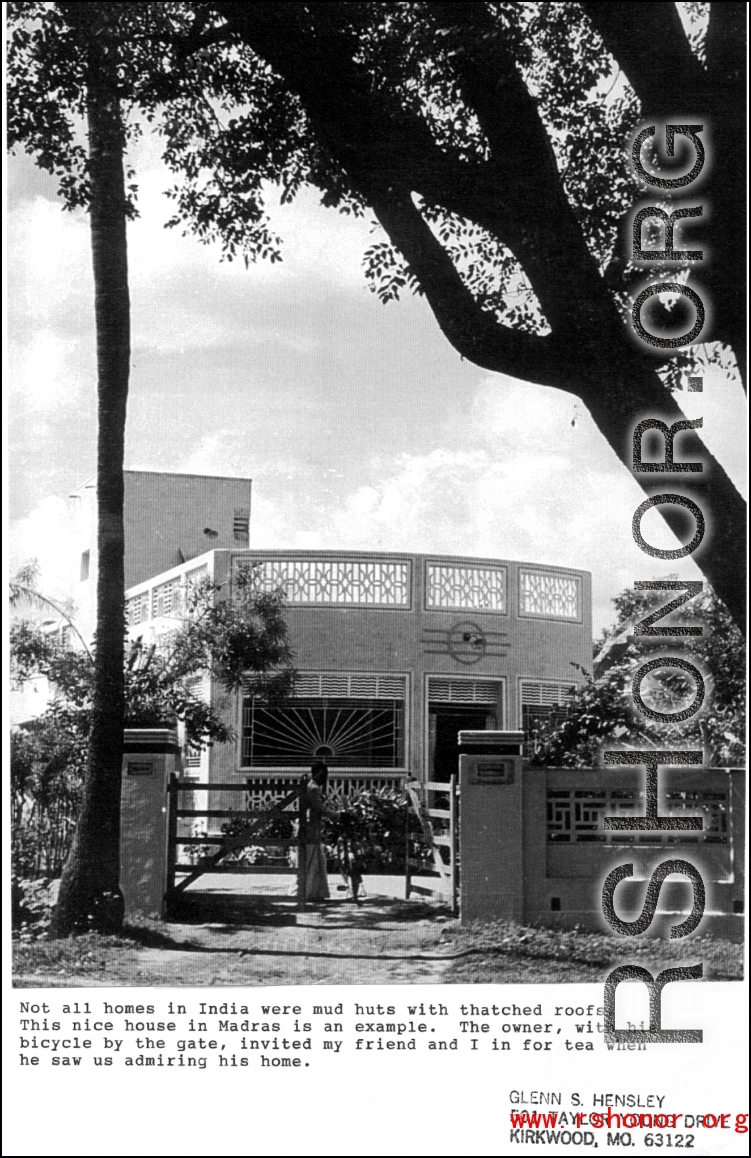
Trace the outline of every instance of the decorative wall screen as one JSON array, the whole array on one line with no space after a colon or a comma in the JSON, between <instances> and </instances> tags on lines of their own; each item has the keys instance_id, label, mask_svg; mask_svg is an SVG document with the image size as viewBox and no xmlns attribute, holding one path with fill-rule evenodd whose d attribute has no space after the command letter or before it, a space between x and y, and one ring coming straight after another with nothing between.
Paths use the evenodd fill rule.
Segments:
<instances>
[{"instance_id":1,"label":"decorative wall screen","mask_svg":"<svg viewBox=\"0 0 751 1158\"><path fill-rule=\"evenodd\" d=\"M462 680L443 678L429 677L428 686L428 696L429 702L472 703L497 704L502 685L500 681L478 680Z\"/></svg>"},{"instance_id":2,"label":"decorative wall screen","mask_svg":"<svg viewBox=\"0 0 751 1158\"><path fill-rule=\"evenodd\" d=\"M724 844L728 843L728 798L725 792L698 791L666 793L667 814L673 816L702 816L704 826L702 830L639 832L604 831L602 821L605 816L630 815L644 815L645 793L621 790L560 789L547 792L547 841L555 843L588 843L668 846L687 843Z\"/></svg>"},{"instance_id":3,"label":"decorative wall screen","mask_svg":"<svg viewBox=\"0 0 751 1158\"><path fill-rule=\"evenodd\" d=\"M186 742L183 751L183 760L185 769L194 771L203 769L206 762L204 755L206 750L192 746ZM208 681L204 676L200 675L186 679L186 687L193 697L208 704L210 697L210 686Z\"/></svg>"},{"instance_id":4,"label":"decorative wall screen","mask_svg":"<svg viewBox=\"0 0 751 1158\"><path fill-rule=\"evenodd\" d=\"M126 621L128 626L135 626L152 618L183 618L187 610L187 595L190 587L208 576L208 568L204 565L176 576L164 582L130 597L126 598Z\"/></svg>"},{"instance_id":5,"label":"decorative wall screen","mask_svg":"<svg viewBox=\"0 0 751 1158\"><path fill-rule=\"evenodd\" d=\"M257 561L257 571L261 585L269 590L283 585L289 604L319 604L349 606L387 607L410 607L411 567L408 561L399 562L357 559L309 559L270 559ZM252 563L256 560L237 560L238 564Z\"/></svg>"},{"instance_id":6,"label":"decorative wall screen","mask_svg":"<svg viewBox=\"0 0 751 1158\"><path fill-rule=\"evenodd\" d=\"M519 574L519 613L523 616L562 619L577 621L581 619L580 596L580 582L577 577L557 575L546 572L520 569Z\"/></svg>"},{"instance_id":7,"label":"decorative wall screen","mask_svg":"<svg viewBox=\"0 0 751 1158\"><path fill-rule=\"evenodd\" d=\"M126 621L128 626L135 626L150 619L151 592L147 590L131 597L126 600Z\"/></svg>"},{"instance_id":8,"label":"decorative wall screen","mask_svg":"<svg viewBox=\"0 0 751 1158\"><path fill-rule=\"evenodd\" d=\"M506 569L502 567L450 565L428 563L426 571L426 605L427 609L450 610L476 610L500 612L506 612Z\"/></svg>"},{"instance_id":9,"label":"decorative wall screen","mask_svg":"<svg viewBox=\"0 0 751 1158\"><path fill-rule=\"evenodd\" d=\"M157 586L152 589L152 614L153 618L164 617L177 617L181 615L183 604L181 586L181 577L177 576Z\"/></svg>"},{"instance_id":10,"label":"decorative wall screen","mask_svg":"<svg viewBox=\"0 0 751 1158\"><path fill-rule=\"evenodd\" d=\"M407 677L396 675L345 673L302 673L298 679L293 697L280 707L269 707L249 696L244 698L241 757L244 768L309 767L314 759L323 759L330 768L399 768L404 766L404 708Z\"/></svg>"},{"instance_id":11,"label":"decorative wall screen","mask_svg":"<svg viewBox=\"0 0 751 1158\"><path fill-rule=\"evenodd\" d=\"M300 673L296 682L293 694L294 698L327 697L405 699L406 677L397 675L345 673Z\"/></svg>"},{"instance_id":12,"label":"decorative wall screen","mask_svg":"<svg viewBox=\"0 0 751 1158\"><path fill-rule=\"evenodd\" d=\"M521 685L521 700L522 706L533 706L551 708L558 705L565 705L570 698L575 681L567 683L548 681L542 681L522 680Z\"/></svg>"},{"instance_id":13,"label":"decorative wall screen","mask_svg":"<svg viewBox=\"0 0 751 1158\"><path fill-rule=\"evenodd\" d=\"M565 719L568 710L567 705L571 697L572 683L567 684L559 682L523 680L520 687L521 711L521 727L525 734L524 754L529 757L535 752L538 742L536 733L539 724L551 721L559 721Z\"/></svg>"},{"instance_id":14,"label":"decorative wall screen","mask_svg":"<svg viewBox=\"0 0 751 1158\"><path fill-rule=\"evenodd\" d=\"M208 567L204 565L185 573L184 578L187 585L195 584L208 577Z\"/></svg>"},{"instance_id":15,"label":"decorative wall screen","mask_svg":"<svg viewBox=\"0 0 751 1158\"><path fill-rule=\"evenodd\" d=\"M397 789L404 783L405 773L391 773L378 772L361 774L344 772L331 774L328 779L327 798L330 802L333 797L343 803L349 797L364 790ZM269 809L300 785L300 774L285 775L278 773L272 773L268 775L255 775L247 780L246 806L250 809Z\"/></svg>"}]
</instances>

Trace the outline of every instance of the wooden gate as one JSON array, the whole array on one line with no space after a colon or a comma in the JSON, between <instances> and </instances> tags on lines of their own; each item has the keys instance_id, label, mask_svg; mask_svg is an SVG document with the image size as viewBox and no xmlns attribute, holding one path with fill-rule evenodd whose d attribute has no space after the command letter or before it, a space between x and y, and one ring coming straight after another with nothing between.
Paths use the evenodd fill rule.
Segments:
<instances>
[{"instance_id":1,"label":"wooden gate","mask_svg":"<svg viewBox=\"0 0 751 1158\"><path fill-rule=\"evenodd\" d=\"M167 914L174 912L178 900L195 881L205 874L223 873L237 875L285 875L296 878L297 907L302 910L306 903L305 860L306 813L305 802L307 777L302 777L299 785L275 804L265 809L194 808L192 799L181 806L181 800L188 793L248 793L248 784L212 784L180 779L172 773L168 786L167 887L165 902ZM250 822L241 834L234 835L187 834L183 830L186 822L201 820L233 819ZM249 846L264 849L285 850L284 863L257 865L242 863L222 863L226 857ZM270 820L287 818L296 822L297 832L291 839L258 837L259 832ZM186 861L186 853L179 854L180 849L199 849L213 847L217 851ZM292 868L285 851L291 848L297 849L297 866Z\"/></svg>"},{"instance_id":2,"label":"wooden gate","mask_svg":"<svg viewBox=\"0 0 751 1158\"><path fill-rule=\"evenodd\" d=\"M459 893L458 835L459 803L457 775L451 775L449 782L413 781L405 785L413 807L420 821L423 837L432 858L432 870L425 870L424 863L411 857L408 842L405 859L405 896L408 900L412 893L441 900L448 904L453 914L458 914ZM416 885L412 880L415 875L438 877L435 888Z\"/></svg>"}]
</instances>

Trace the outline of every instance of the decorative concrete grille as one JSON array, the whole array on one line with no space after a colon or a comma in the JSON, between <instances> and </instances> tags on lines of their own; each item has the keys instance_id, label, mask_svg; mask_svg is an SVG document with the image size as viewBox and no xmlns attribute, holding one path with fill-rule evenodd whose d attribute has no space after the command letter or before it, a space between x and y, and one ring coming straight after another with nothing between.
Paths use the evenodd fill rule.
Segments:
<instances>
[{"instance_id":1,"label":"decorative concrete grille","mask_svg":"<svg viewBox=\"0 0 751 1158\"><path fill-rule=\"evenodd\" d=\"M157 586L152 589L152 614L153 618L166 617L179 617L182 611L181 584L181 578L177 576Z\"/></svg>"},{"instance_id":2,"label":"decorative concrete grille","mask_svg":"<svg viewBox=\"0 0 751 1158\"><path fill-rule=\"evenodd\" d=\"M726 793L698 792L675 792L666 794L667 809L671 816L698 815L703 817L703 830L669 834L673 843L678 839L692 836L696 839L709 844L726 844L728 839L728 802Z\"/></svg>"},{"instance_id":3,"label":"decorative concrete grille","mask_svg":"<svg viewBox=\"0 0 751 1158\"><path fill-rule=\"evenodd\" d=\"M547 841L555 843L587 843L667 846L689 842L709 844L726 844L728 840L728 794L712 792L689 792L667 793L667 814L671 816L702 816L704 824L703 830L636 832L604 831L602 821L605 816L630 815L644 815L645 805L644 793L612 789L608 790L563 789L547 791Z\"/></svg>"},{"instance_id":4,"label":"decorative concrete grille","mask_svg":"<svg viewBox=\"0 0 751 1158\"><path fill-rule=\"evenodd\" d=\"M560 723L567 717L567 705L571 698L572 684L523 680L521 684L521 725L526 737L523 750L525 756L532 757L539 745L539 726L548 723Z\"/></svg>"},{"instance_id":5,"label":"decorative concrete grille","mask_svg":"<svg viewBox=\"0 0 751 1158\"><path fill-rule=\"evenodd\" d=\"M471 703L497 704L501 685L499 681L484 681L447 679L430 677L428 685L428 697L430 702Z\"/></svg>"},{"instance_id":6,"label":"decorative concrete grille","mask_svg":"<svg viewBox=\"0 0 751 1158\"><path fill-rule=\"evenodd\" d=\"M580 606L579 580L575 577L557 575L539 571L519 570L519 613L524 616L577 620L581 619Z\"/></svg>"},{"instance_id":7,"label":"decorative concrete grille","mask_svg":"<svg viewBox=\"0 0 751 1158\"><path fill-rule=\"evenodd\" d=\"M380 774L370 775L366 773L349 776L330 775L328 782L327 799L335 798L343 800L361 791L384 790L396 790L402 787L406 775L386 775ZM300 774L293 774L289 776L265 777L249 780L246 798L248 809L259 810L272 807L301 783ZM291 818L295 815L290 811Z\"/></svg>"},{"instance_id":8,"label":"decorative concrete grille","mask_svg":"<svg viewBox=\"0 0 751 1158\"><path fill-rule=\"evenodd\" d=\"M377 699L404 699L406 687L406 677L371 674L331 673L301 673L297 680L293 694L294 698L322 698L327 697Z\"/></svg>"},{"instance_id":9,"label":"decorative concrete grille","mask_svg":"<svg viewBox=\"0 0 751 1158\"><path fill-rule=\"evenodd\" d=\"M208 567L204 565L185 573L184 577L186 584L195 584L204 579L208 576Z\"/></svg>"},{"instance_id":10,"label":"decorative concrete grille","mask_svg":"<svg viewBox=\"0 0 751 1158\"><path fill-rule=\"evenodd\" d=\"M500 612L506 612L506 570L502 567L487 567L429 564L427 566L426 607L430 609L449 610L476 610Z\"/></svg>"},{"instance_id":11,"label":"decorative concrete grille","mask_svg":"<svg viewBox=\"0 0 751 1158\"><path fill-rule=\"evenodd\" d=\"M521 700L522 706L535 706L552 708L557 705L565 705L570 698L573 682L568 684L555 682L547 682L523 680L521 684Z\"/></svg>"},{"instance_id":12,"label":"decorative concrete grille","mask_svg":"<svg viewBox=\"0 0 751 1158\"><path fill-rule=\"evenodd\" d=\"M271 559L258 561L257 573L261 587L272 590L283 585L289 603L294 605L317 604L380 607L410 607L410 562L381 562L376 560L312 559Z\"/></svg>"},{"instance_id":13,"label":"decorative concrete grille","mask_svg":"<svg viewBox=\"0 0 751 1158\"><path fill-rule=\"evenodd\" d=\"M129 626L135 626L150 619L151 595L151 591L145 591L126 599L126 621Z\"/></svg>"},{"instance_id":14,"label":"decorative concrete grille","mask_svg":"<svg viewBox=\"0 0 751 1158\"><path fill-rule=\"evenodd\" d=\"M207 680L200 674L186 680L186 686L190 693L198 699L207 702L209 698ZM186 769L201 769L203 765L203 749L187 745L184 752L184 765Z\"/></svg>"}]
</instances>

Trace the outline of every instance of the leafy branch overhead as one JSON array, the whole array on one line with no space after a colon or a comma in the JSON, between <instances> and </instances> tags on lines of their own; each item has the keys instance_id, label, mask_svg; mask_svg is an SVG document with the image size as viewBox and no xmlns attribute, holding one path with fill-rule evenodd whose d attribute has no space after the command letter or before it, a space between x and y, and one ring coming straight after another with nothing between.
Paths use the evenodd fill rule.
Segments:
<instances>
[{"instance_id":1,"label":"leafy branch overhead","mask_svg":"<svg viewBox=\"0 0 751 1158\"><path fill-rule=\"evenodd\" d=\"M150 127L162 138L164 163L175 173L173 225L219 245L227 259L280 261L283 243L269 223L268 202L291 200L304 185L316 188L325 207L374 219L379 234L364 256L365 278L384 303L409 290L424 296L443 334L461 356L486 369L571 392L584 402L603 436L628 468L631 429L648 414L671 424L684 418L674 393L709 363L745 373L744 168L736 137L744 93L742 4L685 5L685 28L674 4L478 3L285 3L115 5L123 45L118 67L129 140ZM697 194L713 206L712 217L680 226L691 240L702 238L710 260L670 272L670 278L694 278L713 308L700 350L644 350L630 333L629 312L636 290L666 273L630 261L630 218L635 205L653 192L638 185L630 163L630 142L644 118L679 120L689 108L706 120L713 158ZM10 89L10 136L69 182L60 190L71 206L86 201L86 162L76 148L75 120L80 110L80 63L66 23L69 5L12 5L11 75L32 78ZM695 559L738 623L744 620L745 503L696 430L681 435L682 456L704 462L703 510L714 531ZM682 307L652 299L654 325L670 325ZM682 542L687 534L683 512L661 506L660 514ZM666 167L659 150L644 158L657 171ZM637 479L649 494L655 481L641 474Z\"/></svg>"}]
</instances>

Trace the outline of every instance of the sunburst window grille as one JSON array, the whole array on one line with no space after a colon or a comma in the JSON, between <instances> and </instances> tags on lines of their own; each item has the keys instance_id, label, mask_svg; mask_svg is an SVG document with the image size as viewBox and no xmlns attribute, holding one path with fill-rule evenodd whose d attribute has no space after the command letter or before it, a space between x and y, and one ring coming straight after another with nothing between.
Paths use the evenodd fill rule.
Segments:
<instances>
[{"instance_id":1,"label":"sunburst window grille","mask_svg":"<svg viewBox=\"0 0 751 1158\"><path fill-rule=\"evenodd\" d=\"M328 698L306 699L298 697L280 707L270 707L247 696L243 708L242 761L244 767L309 767L313 760L322 759L332 768L397 768L403 766L403 700L378 700Z\"/></svg>"}]
</instances>

